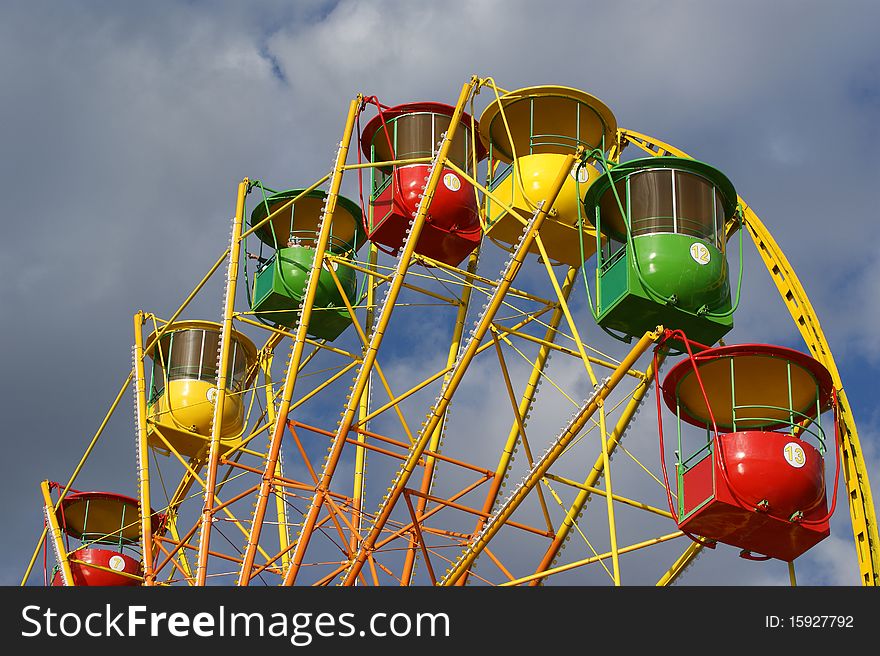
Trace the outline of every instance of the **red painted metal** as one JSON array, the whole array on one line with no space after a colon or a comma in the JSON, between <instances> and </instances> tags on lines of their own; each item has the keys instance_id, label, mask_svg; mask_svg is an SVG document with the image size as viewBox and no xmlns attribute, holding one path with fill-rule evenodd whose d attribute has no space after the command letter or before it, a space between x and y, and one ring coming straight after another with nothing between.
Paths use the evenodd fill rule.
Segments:
<instances>
[{"instance_id":1,"label":"red painted metal","mask_svg":"<svg viewBox=\"0 0 880 656\"><path fill-rule=\"evenodd\" d=\"M783 433L759 431L743 431L719 436L719 449L683 474L683 519L677 523L684 531L752 552L787 561L795 559L830 534L825 486L824 461L818 450L807 442ZM794 442L805 456L803 465L797 468L785 459L785 447Z\"/></svg>"},{"instance_id":2,"label":"red painted metal","mask_svg":"<svg viewBox=\"0 0 880 656\"><path fill-rule=\"evenodd\" d=\"M73 584L77 586L140 586L140 581L117 572L141 576L143 572L139 561L125 554L112 550L93 548L83 548L70 553L70 559L83 562L70 562L73 579ZM52 586L63 586L63 581L60 569L53 575ZM100 569L94 566L102 567L108 569Z\"/></svg>"},{"instance_id":3,"label":"red painted metal","mask_svg":"<svg viewBox=\"0 0 880 656\"><path fill-rule=\"evenodd\" d=\"M415 249L418 253L453 266L460 264L479 244L482 237L477 201L472 187L450 169L444 169L443 177L434 194L426 220ZM405 242L407 226L418 208L421 195L429 169L429 165L411 165L396 168L391 183L373 202L373 226L367 237L372 241L389 247L396 255Z\"/></svg>"},{"instance_id":4,"label":"red painted metal","mask_svg":"<svg viewBox=\"0 0 880 656\"><path fill-rule=\"evenodd\" d=\"M450 168L444 167L441 179L433 195L425 223L414 252L456 267L479 246L482 237L477 200L472 186ZM375 243L385 246L395 255L401 250L407 236L406 231L418 209L430 168L429 164L411 164L391 167L384 172L391 174L391 181L379 195L371 201L372 218L367 237ZM395 152L393 125L395 120L408 115L421 114L452 117L456 108L447 104L432 102L414 102L383 109L367 123L360 136L361 152L369 157L375 147L377 159L385 161L396 159L401 154ZM488 153L480 138L477 122L468 114L462 113L457 130L469 132L468 148L473 147L477 161L484 160ZM436 136L428 137L428 143ZM471 152L466 155L470 161Z\"/></svg>"},{"instance_id":5,"label":"red painted metal","mask_svg":"<svg viewBox=\"0 0 880 656\"><path fill-rule=\"evenodd\" d=\"M415 113L432 113L451 117L455 111L455 106L436 102L412 102L383 109L381 113L371 119L362 130L360 142L362 152L369 157L376 132L390 121L406 114ZM479 123L468 114L463 112L459 123L472 133L475 145L477 160L480 161L487 156L488 152L479 135Z\"/></svg>"}]
</instances>

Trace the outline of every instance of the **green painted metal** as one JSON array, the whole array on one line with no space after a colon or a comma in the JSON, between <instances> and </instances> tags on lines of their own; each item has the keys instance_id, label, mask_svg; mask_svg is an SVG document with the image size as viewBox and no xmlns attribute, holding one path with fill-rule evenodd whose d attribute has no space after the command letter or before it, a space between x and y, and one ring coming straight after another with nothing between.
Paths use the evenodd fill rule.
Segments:
<instances>
[{"instance_id":1,"label":"green painted metal","mask_svg":"<svg viewBox=\"0 0 880 656\"><path fill-rule=\"evenodd\" d=\"M672 329L682 329L691 340L712 345L733 328L729 267L722 245L724 221L736 212L736 193L728 179L713 167L699 161L675 157L652 157L622 163L611 168L589 187L584 197L585 213L608 242L597 254L597 285L594 316L601 327L630 336L639 335L660 325ZM659 169L698 177L712 186L720 198L719 216L714 219L715 235L692 233L697 222L673 216L657 216L642 222L638 234L632 234L632 200L629 180L632 175ZM615 216L602 217L602 202L608 208L609 196L622 211Z\"/></svg>"},{"instance_id":2,"label":"green painted metal","mask_svg":"<svg viewBox=\"0 0 880 656\"><path fill-rule=\"evenodd\" d=\"M310 269L314 258L314 249L300 246L279 249L256 274L252 298L252 308L259 319L283 326L294 328L299 315L299 306L303 299ZM320 275L311 318L308 329L308 335L314 338L334 340L353 322L330 272L323 269ZM351 304L357 305L357 282L355 270L346 266L334 264L336 273Z\"/></svg>"},{"instance_id":3,"label":"green painted metal","mask_svg":"<svg viewBox=\"0 0 880 656\"><path fill-rule=\"evenodd\" d=\"M719 252L713 259L720 264L709 269L709 265L697 265L689 255L689 244L695 240L686 236L670 234L639 237L633 239L640 272L631 253L624 247L608 268L600 272L597 299L597 321L603 327L630 335L661 325L671 329L681 329L692 340L709 345L714 344L733 328L732 315L713 316L707 312L699 313L702 307L722 313L730 309L730 295L726 261ZM657 291L662 291L668 300L658 297ZM650 289L643 284L643 278L650 282Z\"/></svg>"}]
</instances>

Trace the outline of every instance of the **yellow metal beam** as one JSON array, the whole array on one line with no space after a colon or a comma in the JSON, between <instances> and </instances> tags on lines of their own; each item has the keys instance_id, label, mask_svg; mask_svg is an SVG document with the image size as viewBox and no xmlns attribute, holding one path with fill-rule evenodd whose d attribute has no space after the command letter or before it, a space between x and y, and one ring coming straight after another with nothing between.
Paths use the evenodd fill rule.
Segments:
<instances>
[{"instance_id":1,"label":"yellow metal beam","mask_svg":"<svg viewBox=\"0 0 880 656\"><path fill-rule=\"evenodd\" d=\"M366 482L367 450L362 446L366 441L366 437L362 431L356 431L356 440L354 476L351 508L352 518L352 529L349 542L350 552L354 552L357 548L360 539L363 523L362 508ZM371 241L369 251L367 269L365 273L366 297L366 310L364 324L364 331L368 341L372 336L372 328L375 316L375 292L377 284L374 274L378 257L378 247ZM364 392L361 396L358 412L358 423L364 430L368 430L367 417L370 411L371 391L371 377L367 376Z\"/></svg>"},{"instance_id":2,"label":"yellow metal beam","mask_svg":"<svg viewBox=\"0 0 880 656\"><path fill-rule=\"evenodd\" d=\"M232 326L242 240L241 235L244 218L245 199L249 188L249 181L246 177L239 183L230 244L230 252L227 276L225 302L223 312L218 361L218 377L211 428L211 433L207 469L207 477L201 523L201 530L196 571L196 584L200 586L205 585L207 573L207 563L214 512L214 498L220 452L223 413L227 394L227 375L232 339ZM145 573L145 582L149 579Z\"/></svg>"},{"instance_id":3,"label":"yellow metal beam","mask_svg":"<svg viewBox=\"0 0 880 656\"><path fill-rule=\"evenodd\" d=\"M610 551L605 553L564 565L553 568L542 573L538 573L500 584L502 586L509 586L520 585L524 583L531 583L538 579L587 565L596 562L610 558L613 552ZM623 554L656 545L683 536L681 531L675 532L654 538L619 549L619 553Z\"/></svg>"},{"instance_id":4,"label":"yellow metal beam","mask_svg":"<svg viewBox=\"0 0 880 656\"><path fill-rule=\"evenodd\" d=\"M529 334L511 329L504 330L508 336L520 338L540 345L567 355L580 358L581 354L577 351ZM597 358L593 356L586 356L589 362L603 367L612 370L616 368L618 364L608 360ZM627 375L640 379L644 378L644 372L634 369L627 372ZM554 329L554 335L558 332ZM561 315L561 306L560 308L560 317Z\"/></svg>"},{"instance_id":5,"label":"yellow metal beam","mask_svg":"<svg viewBox=\"0 0 880 656\"><path fill-rule=\"evenodd\" d=\"M605 484L607 492L605 496L607 509L609 533L612 556L613 576L614 584L620 586L619 560L616 533L616 524L614 512L612 479L608 449L608 439L606 421L606 414L603 401L599 406L599 427ZM579 335L576 324L565 300L551 265L549 256L543 245L542 241L538 235L536 242L549 277L556 292L588 375L593 385L598 384L591 365Z\"/></svg>"},{"instance_id":6,"label":"yellow metal beam","mask_svg":"<svg viewBox=\"0 0 880 656\"><path fill-rule=\"evenodd\" d=\"M282 494L274 491L276 502L276 510L278 526L279 547L282 560L282 567L287 567L289 560L289 529L287 515L286 502ZM275 405L276 400L271 375L271 368L274 351L265 351L260 359L260 365L263 370L266 396L266 416L268 425L274 425L276 420ZM279 452L278 469L278 477L284 477L283 459Z\"/></svg>"},{"instance_id":7,"label":"yellow metal beam","mask_svg":"<svg viewBox=\"0 0 880 656\"><path fill-rule=\"evenodd\" d=\"M49 536L51 539L54 551L62 572L62 579L65 586L73 586L74 582L68 554L64 545L62 533L51 497L49 481L45 480L41 484L41 489L44 502L44 513Z\"/></svg>"},{"instance_id":8,"label":"yellow metal beam","mask_svg":"<svg viewBox=\"0 0 880 656\"><path fill-rule=\"evenodd\" d=\"M528 462L529 469L535 466L535 462L527 436L524 418L520 413L518 404L500 343L494 330L492 336L502 375L514 417L514 422ZM538 499L549 532L553 532L554 530L542 489L539 485L537 489Z\"/></svg>"},{"instance_id":9,"label":"yellow metal beam","mask_svg":"<svg viewBox=\"0 0 880 656\"><path fill-rule=\"evenodd\" d=\"M533 403L560 324L563 317L562 305L557 305L550 319L533 367L518 406L519 415L524 417L528 415ZM490 513L497 501L499 493L507 475L512 457L516 449L519 436L519 425L515 420L511 425L506 443L502 451L492 482L482 509L486 514ZM570 266L563 283L562 292L566 300L572 291L578 270ZM474 534L480 533L486 521L481 519L474 528ZM467 573L459 579L457 585L465 585L467 578ZM511 330L510 334L518 334Z\"/></svg>"},{"instance_id":10,"label":"yellow metal beam","mask_svg":"<svg viewBox=\"0 0 880 656\"><path fill-rule=\"evenodd\" d=\"M619 417L616 425L603 448L603 453L599 455L590 470L581 490L573 502L560 526L559 530L544 555L536 570L536 574L551 567L561 550L567 538L578 519L590 497L592 489L603 474L606 461L614 452L622 440L627 428L651 386L655 374L652 363L646 370L645 378L641 381L632 394L626 406ZM541 579L535 579L532 585L537 585Z\"/></svg>"},{"instance_id":11,"label":"yellow metal beam","mask_svg":"<svg viewBox=\"0 0 880 656\"><path fill-rule=\"evenodd\" d=\"M152 534L151 501L149 471L149 449L147 433L146 385L144 370L144 354L142 329L145 319L144 313L139 311L134 316L134 335L135 339L133 363L134 371L134 387L137 439L139 498L139 508L141 523L140 532L145 586L153 586L155 578L152 555Z\"/></svg>"},{"instance_id":12,"label":"yellow metal beam","mask_svg":"<svg viewBox=\"0 0 880 656\"><path fill-rule=\"evenodd\" d=\"M461 345L467 313L473 288L471 283L463 286L447 358L446 367L451 369L455 362ZM402 585L410 585L414 569L417 552L418 540L413 538L407 552L401 576ZM425 495L430 494L433 482L436 463L436 458L431 455L427 455L420 490ZM445 428L446 418L438 424L430 440L427 448L429 452L435 453L440 450L440 442ZM415 508L411 508L414 522L424 513L427 505L427 496L419 496ZM472 275L476 272L480 253L479 248L471 253L468 261L467 272ZM427 556L427 551L425 548L425 563L430 567ZM406 497L407 504L410 504L409 498ZM431 571L432 582L435 577ZM418 524L414 524L418 532Z\"/></svg>"},{"instance_id":13,"label":"yellow metal beam","mask_svg":"<svg viewBox=\"0 0 880 656\"><path fill-rule=\"evenodd\" d=\"M704 547L701 543L691 542L687 548L683 553L673 564L670 568L658 581L656 585L661 587L671 585L696 558L702 551Z\"/></svg>"},{"instance_id":14,"label":"yellow metal beam","mask_svg":"<svg viewBox=\"0 0 880 656\"><path fill-rule=\"evenodd\" d=\"M662 516L668 519L675 519L671 512L617 494L613 494L614 501L621 503ZM587 492L591 494L596 494L602 496L607 496L607 490L586 485L558 475L547 473L546 478Z\"/></svg>"}]
</instances>

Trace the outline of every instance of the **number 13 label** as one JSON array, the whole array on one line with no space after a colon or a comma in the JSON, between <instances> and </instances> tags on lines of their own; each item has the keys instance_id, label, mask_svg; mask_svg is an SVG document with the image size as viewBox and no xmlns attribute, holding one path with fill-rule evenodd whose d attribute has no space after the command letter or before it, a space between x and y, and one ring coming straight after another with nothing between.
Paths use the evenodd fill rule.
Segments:
<instances>
[{"instance_id":1,"label":"number 13 label","mask_svg":"<svg viewBox=\"0 0 880 656\"><path fill-rule=\"evenodd\" d=\"M784 448L784 457L788 464L796 468L802 468L806 463L806 455L802 446L794 442L788 442Z\"/></svg>"}]
</instances>

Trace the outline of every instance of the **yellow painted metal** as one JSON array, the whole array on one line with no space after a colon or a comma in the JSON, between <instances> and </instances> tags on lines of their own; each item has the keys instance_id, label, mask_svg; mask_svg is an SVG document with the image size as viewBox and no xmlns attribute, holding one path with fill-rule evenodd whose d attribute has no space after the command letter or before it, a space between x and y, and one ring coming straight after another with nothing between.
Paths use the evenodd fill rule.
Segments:
<instances>
[{"instance_id":1,"label":"yellow painted metal","mask_svg":"<svg viewBox=\"0 0 880 656\"><path fill-rule=\"evenodd\" d=\"M440 394L420 432L419 438L411 448L406 461L395 477L391 488L361 546L355 556L345 578L345 584L351 585L359 573L401 494L427 446L431 436L445 415L452 397L490 327L507 291L521 268L530 245L534 240L576 158L577 153L567 157L548 196L533 218L514 254L509 261L491 298L474 328L453 369L445 380Z\"/></svg>"},{"instance_id":2,"label":"yellow painted metal","mask_svg":"<svg viewBox=\"0 0 880 656\"><path fill-rule=\"evenodd\" d=\"M528 415L537 394L539 382L544 374L544 370L563 315L562 306L558 305L551 316L548 326L518 406L519 416L524 417ZM518 422L514 421L510 429L482 509L483 513L490 513L494 507L502 486L505 481L509 467L519 439L520 429ZM570 267L563 282L562 295L567 299L573 288L578 269ZM475 528L474 535L482 529L486 520L481 519ZM460 577L457 585L465 585L467 579L467 575Z\"/></svg>"},{"instance_id":3,"label":"yellow painted metal","mask_svg":"<svg viewBox=\"0 0 880 656\"><path fill-rule=\"evenodd\" d=\"M420 157L370 162L366 162L355 164L348 164L343 168L346 170L355 170L360 169L399 166L404 166L412 164L429 163L432 158L427 156L425 157Z\"/></svg>"},{"instance_id":4,"label":"yellow painted metal","mask_svg":"<svg viewBox=\"0 0 880 656\"><path fill-rule=\"evenodd\" d=\"M202 513L200 538L196 574L197 585L205 585L207 573L207 563L213 517L214 498L218 464L221 452L221 440L228 382L227 378L233 333L232 323L241 249L241 235L244 218L245 199L249 186L249 181L246 177L239 184L235 213L230 241L230 251L225 300L220 340L216 392L214 400L214 410L211 427L204 509Z\"/></svg>"},{"instance_id":5,"label":"yellow painted metal","mask_svg":"<svg viewBox=\"0 0 880 656\"><path fill-rule=\"evenodd\" d=\"M313 307L324 256L329 240L331 223L341 186L343 168L362 99L360 95L350 102L345 128L336 156L325 207L325 214L315 247L314 259L305 290L289 363L282 392L281 399L266 460L265 469L254 513L250 538L245 548L238 584L245 586L249 585L269 495L281 447L282 438L286 430L286 425ZM292 570L296 563L296 551L287 570ZM295 549L299 552L299 543Z\"/></svg>"},{"instance_id":6,"label":"yellow painted metal","mask_svg":"<svg viewBox=\"0 0 880 656\"><path fill-rule=\"evenodd\" d=\"M610 558L613 552L609 551L588 558L550 569L545 572L530 575L511 581L500 584L502 586L509 586L520 585L524 583L533 583L540 578L568 571ZM620 554L625 554L675 539L685 535L680 531L667 534L618 549Z\"/></svg>"},{"instance_id":7,"label":"yellow painted metal","mask_svg":"<svg viewBox=\"0 0 880 656\"><path fill-rule=\"evenodd\" d=\"M502 377L512 409L519 436L530 468L534 467L535 461L525 428L525 418L520 414L509 372L497 334L493 329L491 334L500 366ZM536 489L540 506L548 531L553 533L553 525L542 489L539 485Z\"/></svg>"},{"instance_id":8,"label":"yellow painted metal","mask_svg":"<svg viewBox=\"0 0 880 656\"><path fill-rule=\"evenodd\" d=\"M530 341L558 352L571 356L581 358L581 354L576 350L551 342L545 340L530 334L514 330L508 328L504 331L508 336L520 338L527 341ZM617 363L607 360L587 355L587 361L592 364L596 364L605 368L613 370L617 367ZM627 375L639 379L644 378L645 373L634 369L627 372Z\"/></svg>"},{"instance_id":9,"label":"yellow painted metal","mask_svg":"<svg viewBox=\"0 0 880 656\"><path fill-rule=\"evenodd\" d=\"M363 520L362 509L366 482L367 450L362 446L366 441L366 436L359 430L356 434L357 445L355 451L355 462L351 510L352 516L352 528L349 543L350 552L354 552L357 548L361 535ZM376 267L378 256L378 249L375 243L371 242L370 247L365 281L366 291L366 310L364 324L364 333L368 341L372 336L372 328L375 317L376 291L376 278L373 273ZM371 378L368 377L359 405L358 418L358 425L365 430L368 430L367 418L370 412L371 386Z\"/></svg>"},{"instance_id":10,"label":"yellow painted metal","mask_svg":"<svg viewBox=\"0 0 880 656\"><path fill-rule=\"evenodd\" d=\"M700 554L704 548L701 543L691 542L679 558L673 564L670 568L657 582L656 586L661 587L673 584L684 571Z\"/></svg>"},{"instance_id":11,"label":"yellow painted metal","mask_svg":"<svg viewBox=\"0 0 880 656\"><path fill-rule=\"evenodd\" d=\"M665 517L669 519L675 519L673 515L667 510L660 509L638 501L621 496L617 494L613 494L613 499L618 502ZM607 495L606 490L599 488L588 486L555 474L548 473L545 478L577 488L592 494L603 496Z\"/></svg>"},{"instance_id":12,"label":"yellow painted metal","mask_svg":"<svg viewBox=\"0 0 880 656\"><path fill-rule=\"evenodd\" d=\"M614 500L611 471L604 399L599 406L601 449L605 478L606 496L605 494L612 558L613 579L615 587L621 585L619 559L619 550L616 532L616 521L614 511Z\"/></svg>"},{"instance_id":13,"label":"yellow painted metal","mask_svg":"<svg viewBox=\"0 0 880 656\"><path fill-rule=\"evenodd\" d=\"M480 117L480 132L484 142L490 146L492 159L511 164L511 172L492 185L494 194L487 196L486 209L487 236L494 241L509 244L514 243L519 236L518 215L532 213L538 201L544 198L563 157L582 145L590 156L591 149L607 150L616 141L617 123L612 111L597 98L580 90L558 86L535 86L497 95ZM586 163L578 163L560 192L551 215L542 227L541 236L553 261L578 267L595 252L596 232L585 223L583 240L584 252L582 258L577 225L581 214L581 197L589 184L601 175L596 168Z\"/></svg>"},{"instance_id":14,"label":"yellow painted metal","mask_svg":"<svg viewBox=\"0 0 880 656\"><path fill-rule=\"evenodd\" d=\"M215 482L215 494L213 496L212 512L222 511L231 524L238 529L241 534L248 540L250 537L250 533L241 522L228 508L230 501L223 502L216 493L219 487ZM197 482L203 489L207 488L208 483L198 475L198 471L203 465L205 461L204 458L198 459L194 459L188 462L178 453L172 449L170 451L171 455L175 456L187 472L187 476L191 478L193 482ZM268 559L269 556L262 547L258 547L259 553ZM199 521L194 528L193 533L195 533L195 528L200 527L202 521ZM164 436L159 431L158 436L164 440ZM186 546L194 549L198 548L187 544ZM181 484L183 486L186 482L186 478Z\"/></svg>"},{"instance_id":15,"label":"yellow painted metal","mask_svg":"<svg viewBox=\"0 0 880 656\"><path fill-rule=\"evenodd\" d=\"M134 351L133 355L135 411L137 442L137 469L141 522L141 540L144 586L153 586L155 577L153 566L152 549L153 541L150 511L152 507L150 490L149 461L149 446L147 426L146 385L144 372L143 327L145 316L143 312L139 311L134 315Z\"/></svg>"},{"instance_id":16,"label":"yellow painted metal","mask_svg":"<svg viewBox=\"0 0 880 656\"><path fill-rule=\"evenodd\" d=\"M448 586L453 585L469 569L480 552L497 533L532 489L539 484L550 467L573 440L601 406L603 401L625 375L627 371L661 334L658 328L658 332L648 332L636 343L617 369L596 388L593 395L583 405L537 464L524 479L522 483L503 504L482 530L470 543L439 584Z\"/></svg>"},{"instance_id":17,"label":"yellow painted metal","mask_svg":"<svg viewBox=\"0 0 880 656\"><path fill-rule=\"evenodd\" d=\"M51 497L49 481L45 480L41 484L41 489L44 502L44 513L49 539L51 539L58 563L61 568L63 582L65 586L72 586L74 583L68 554L65 547L61 529Z\"/></svg>"},{"instance_id":18,"label":"yellow painted metal","mask_svg":"<svg viewBox=\"0 0 880 656\"><path fill-rule=\"evenodd\" d=\"M284 584L289 586L294 583L308 545L344 445L360 404L360 398L364 391L401 288L427 215L427 211L443 172L443 167L463 111L463 107L477 80L473 77L462 89L444 138L431 167L423 196L413 221L392 280L386 292L386 298L364 356L363 363L356 379L331 446L330 452L317 490L305 519L290 567L285 575ZM363 553L363 544L358 552Z\"/></svg>"},{"instance_id":19,"label":"yellow painted metal","mask_svg":"<svg viewBox=\"0 0 880 656\"><path fill-rule=\"evenodd\" d=\"M334 282L344 303L345 307L351 318L362 344L364 349L368 348L369 340L366 334L357 322L357 318L353 307L349 301L345 293L341 282L332 266L327 268L327 270ZM393 402L397 398L393 391L377 360L373 364L376 373L386 393ZM409 441L413 441L412 435L404 415L397 403L393 403L392 406ZM363 394L359 406L359 413L363 406ZM365 387L365 394L368 393Z\"/></svg>"},{"instance_id":20,"label":"yellow painted metal","mask_svg":"<svg viewBox=\"0 0 880 656\"><path fill-rule=\"evenodd\" d=\"M378 272L356 264L344 258L327 253L327 259L335 264L339 264L361 272L371 277L384 282L390 282L393 278L393 274L382 274ZM414 285L405 281L402 286L406 288L427 296L434 298L457 307L459 301L455 298L441 294L425 288Z\"/></svg>"},{"instance_id":21,"label":"yellow painted metal","mask_svg":"<svg viewBox=\"0 0 880 656\"><path fill-rule=\"evenodd\" d=\"M194 577L184 549L180 549L177 554L177 562L175 566L183 575L188 585L193 586L194 582ZM178 543L180 542L180 534L177 525L177 519L176 516L167 521L167 526L172 540Z\"/></svg>"},{"instance_id":22,"label":"yellow painted metal","mask_svg":"<svg viewBox=\"0 0 880 656\"><path fill-rule=\"evenodd\" d=\"M547 273L557 297L559 305L562 310L581 359L584 365L591 384L596 385L598 381L593 371L590 359L586 353L583 341L581 340L577 326L570 309L566 297L561 288L551 265L542 239L540 235L536 235L535 242L537 245L540 253Z\"/></svg>"},{"instance_id":23,"label":"yellow painted metal","mask_svg":"<svg viewBox=\"0 0 880 656\"><path fill-rule=\"evenodd\" d=\"M194 483L199 480L197 474L205 465L207 448L204 452L186 462L182 460L180 454L175 454L182 462L185 472L164 510L166 517L165 525L175 542L180 543L180 536L178 528L178 509L186 498ZM176 553L178 564L174 566L182 572L188 585L193 586L195 582L195 577L184 549L178 549Z\"/></svg>"},{"instance_id":24,"label":"yellow painted metal","mask_svg":"<svg viewBox=\"0 0 880 656\"><path fill-rule=\"evenodd\" d=\"M499 96L484 110L479 119L480 133L485 144L492 144L493 157L509 163L520 157L537 153L571 153L582 143L593 149L606 144L609 149L616 138L617 121L610 109L598 98L577 89L561 86L542 85L519 89Z\"/></svg>"},{"instance_id":25,"label":"yellow painted metal","mask_svg":"<svg viewBox=\"0 0 880 656\"><path fill-rule=\"evenodd\" d=\"M153 433L153 425L158 425L175 450L186 456L193 457L209 444L217 404L216 385L208 380L201 380L196 373L188 378L168 380L168 349L166 341L161 348L153 348L147 353L154 361L154 371L161 371L166 378L162 392L148 409L148 436L151 447L163 449ZM244 400L241 394L233 392L227 383L222 406L223 410L222 427L219 437L221 454L241 444L245 423ZM147 344L162 344L165 335L193 330L222 334L222 325L214 322L190 320L166 324L161 330L153 332L147 339ZM248 337L234 329L230 329L235 343L244 353L246 371L252 369L256 361L256 348ZM214 361L215 353L205 353L203 357Z\"/></svg>"},{"instance_id":26,"label":"yellow painted metal","mask_svg":"<svg viewBox=\"0 0 880 656\"><path fill-rule=\"evenodd\" d=\"M622 440L627 428L651 387L655 373L652 363L647 369L643 380L637 385L619 418L615 427L603 448L604 453L600 454L597 458L584 481L583 488L572 503L553 540L544 555L541 562L536 570L536 574L547 570L555 561L572 529L576 523L591 495L590 489L594 487L603 474L606 461L606 454L610 458ZM662 363L662 358L657 361Z\"/></svg>"},{"instance_id":27,"label":"yellow painted metal","mask_svg":"<svg viewBox=\"0 0 880 656\"><path fill-rule=\"evenodd\" d=\"M790 585L793 587L797 587L797 584L795 572L794 561L790 561L788 564L788 568L790 581Z\"/></svg>"},{"instance_id":28,"label":"yellow painted metal","mask_svg":"<svg viewBox=\"0 0 880 656\"><path fill-rule=\"evenodd\" d=\"M315 347L309 357L313 357L319 349L354 359L359 360L360 356L351 353L320 341L316 341L311 339L306 339L305 344ZM282 337L293 338L296 337L288 331L275 327L268 326L248 318L242 314L237 314L236 319L241 322L266 330L273 334L273 337L280 338ZM300 368L304 365L304 361L302 361ZM276 344L271 347L273 349L278 345Z\"/></svg>"},{"instance_id":29,"label":"yellow painted metal","mask_svg":"<svg viewBox=\"0 0 880 656\"><path fill-rule=\"evenodd\" d=\"M534 212L537 203L544 198L565 155L553 153L543 153L518 157L510 174L493 188L493 195L504 204L487 200L486 216L487 224L486 233L488 237L504 244L515 244L523 228L516 215L511 213L510 208L521 214L528 215ZM582 203L581 197L589 184L600 176L599 171L589 164L576 165L560 192L551 214L541 227L541 237L553 262L577 266L594 254L596 249L596 233L590 224L583 218L583 259L580 246L581 239L578 235L579 208ZM538 248L534 245L530 251L537 254Z\"/></svg>"},{"instance_id":30,"label":"yellow painted metal","mask_svg":"<svg viewBox=\"0 0 880 656\"><path fill-rule=\"evenodd\" d=\"M277 488L274 492L276 501L276 509L280 552L282 567L286 567L289 563L289 529L286 504L283 492ZM276 419L275 405L276 401L271 374L271 367L274 354L274 350L268 349L261 352L259 361L264 377L266 396L266 416L268 425L274 426ZM284 477L283 459L279 453L278 467L277 471L279 477Z\"/></svg>"},{"instance_id":31,"label":"yellow painted metal","mask_svg":"<svg viewBox=\"0 0 880 656\"><path fill-rule=\"evenodd\" d=\"M175 449L180 453L192 457L208 444L214 412L214 405L211 401L216 385L204 380L189 379L169 381L165 391L151 407L149 417L151 424L158 424ZM219 438L221 454L233 448L240 443L244 427L244 403L240 394L227 394L223 404L223 433ZM157 443L155 439L151 439L151 446L156 447ZM150 429L150 437L154 438Z\"/></svg>"},{"instance_id":32,"label":"yellow painted metal","mask_svg":"<svg viewBox=\"0 0 880 656\"><path fill-rule=\"evenodd\" d=\"M604 403L600 402L598 410L599 416L599 429L601 445L601 454L605 479L609 534L611 547L614 585L620 585L619 562L616 535L616 524L614 514L612 479L610 467L610 458L608 453L606 419ZM595 387L597 380L591 367L590 360L587 356L575 322L550 264L547 252L539 235L536 240L549 277L556 293L590 380Z\"/></svg>"},{"instance_id":33,"label":"yellow painted metal","mask_svg":"<svg viewBox=\"0 0 880 656\"><path fill-rule=\"evenodd\" d=\"M429 265L429 266L443 270L450 273L459 278L458 284L465 284L464 281L465 276L461 270L447 264L419 254L415 254L414 258ZM507 297L530 300L544 304L552 303L544 298L517 288L511 287L508 292ZM466 277L470 282L467 284L477 285L477 283L485 284L490 288L494 288L498 282L476 274L470 274ZM526 227L527 220L522 218L521 231ZM452 303L457 305L458 301L453 299ZM456 284L452 281L446 280L447 283Z\"/></svg>"},{"instance_id":34,"label":"yellow painted metal","mask_svg":"<svg viewBox=\"0 0 880 656\"><path fill-rule=\"evenodd\" d=\"M829 345L816 314L799 279L779 246L759 217L742 198L737 197L744 216L744 225L757 249L786 307L812 356L822 363L831 374L838 399L838 414L841 427L840 457L845 481L861 583L867 586L880 585L880 537L866 463L859 440L855 420L848 402L842 381ZM680 149L643 134L629 130L620 130L621 144L631 143L650 154L659 156L668 154L684 157L691 157Z\"/></svg>"},{"instance_id":35,"label":"yellow painted metal","mask_svg":"<svg viewBox=\"0 0 880 656\"><path fill-rule=\"evenodd\" d=\"M453 367L448 366L432 374L411 389L399 394L392 400L368 414L364 421L369 421L388 409L401 402L411 395L419 391L447 374ZM529 323L535 320L542 311L531 315L511 328L504 327L493 324L493 330L497 331L497 334L502 337L507 334L507 331L515 332ZM492 343L487 343L480 346L477 350L478 354L487 349L492 347ZM544 312L549 311L549 307L543 310Z\"/></svg>"}]
</instances>

